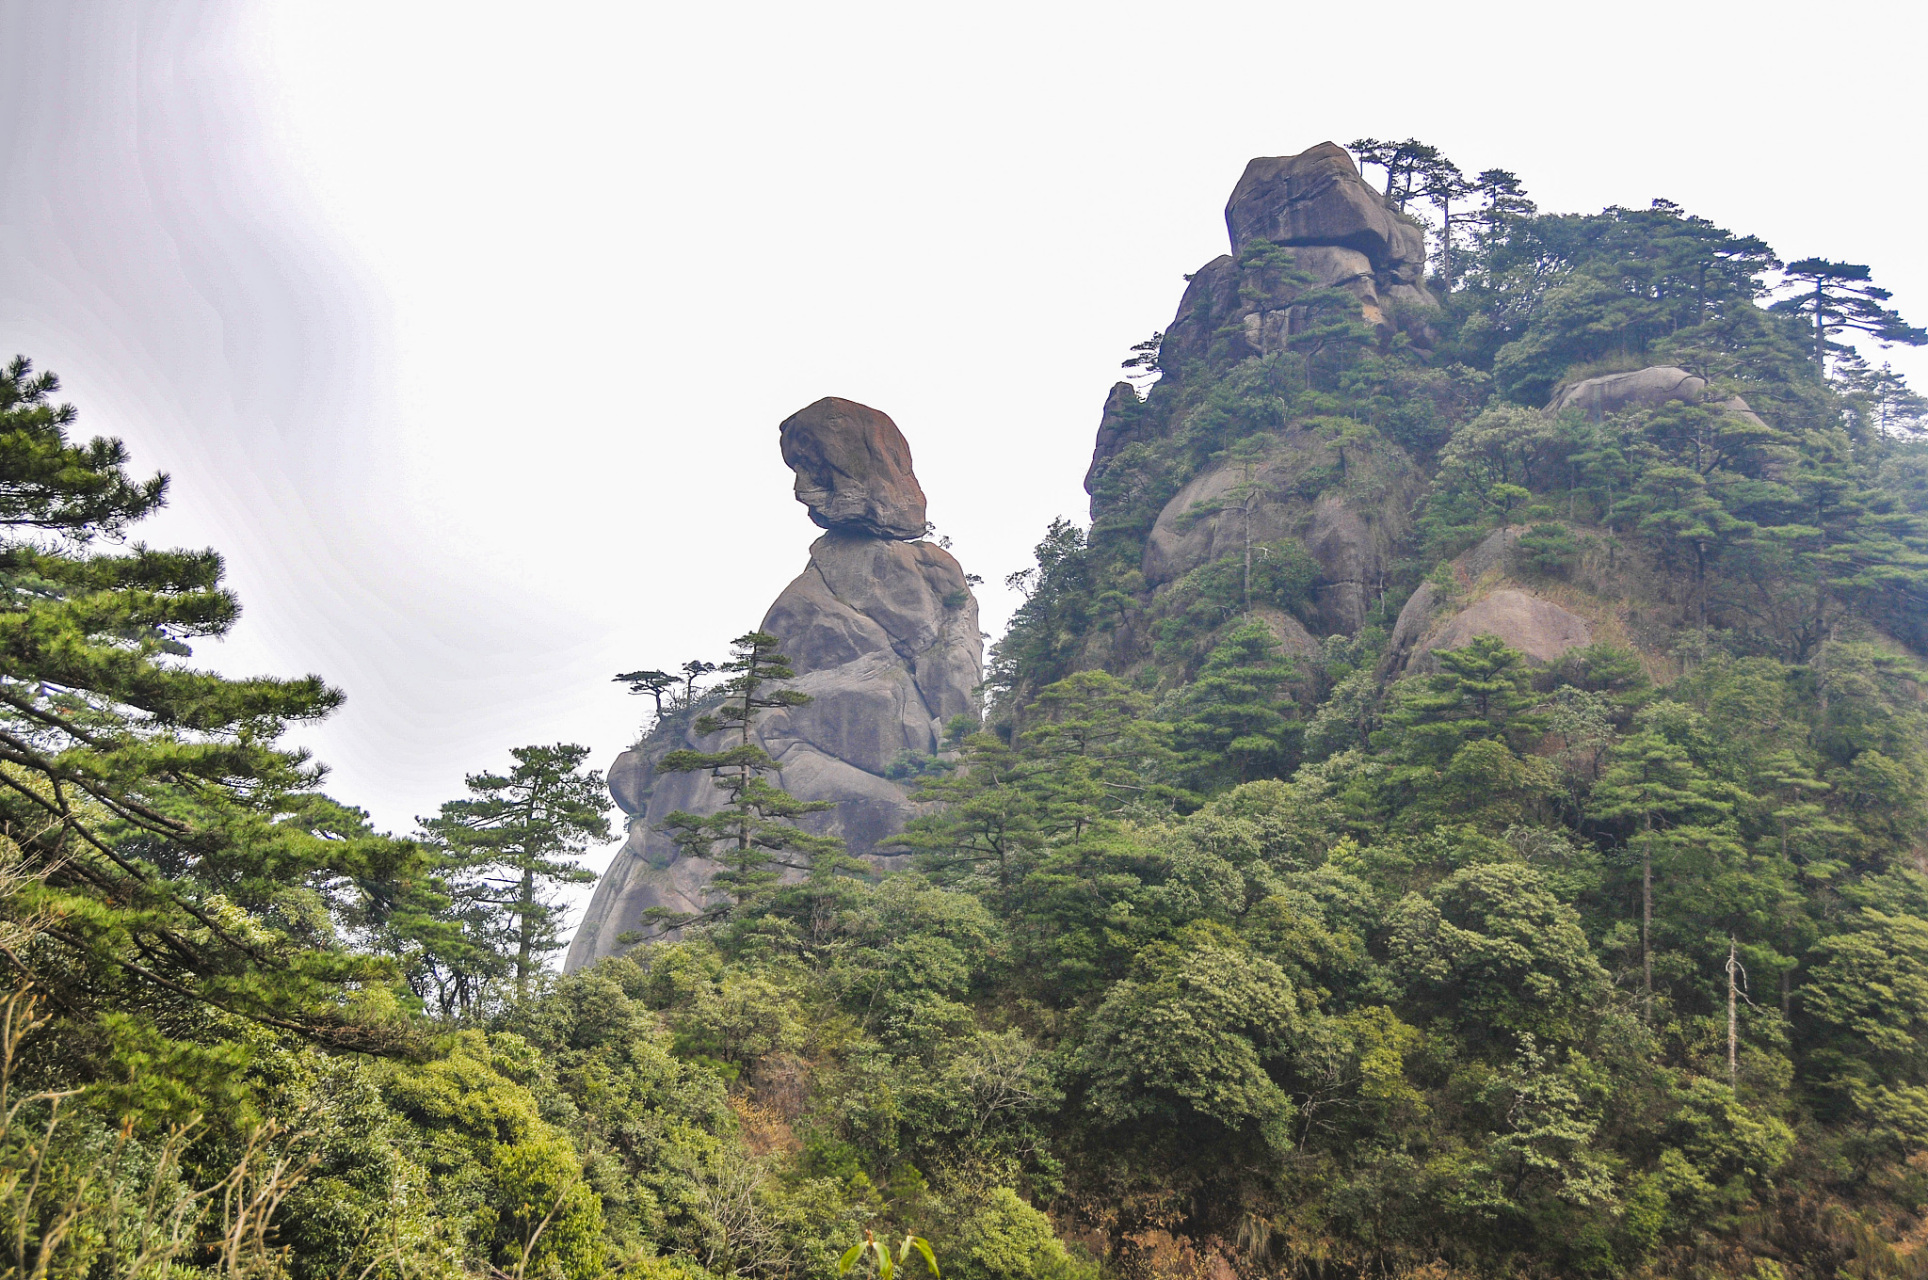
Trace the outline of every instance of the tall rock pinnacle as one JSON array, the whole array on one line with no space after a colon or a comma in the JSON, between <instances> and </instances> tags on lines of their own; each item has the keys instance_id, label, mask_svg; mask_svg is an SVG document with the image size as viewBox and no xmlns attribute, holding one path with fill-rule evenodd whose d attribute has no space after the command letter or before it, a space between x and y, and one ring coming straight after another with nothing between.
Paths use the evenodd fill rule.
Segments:
<instances>
[{"instance_id":1,"label":"tall rock pinnacle","mask_svg":"<svg viewBox=\"0 0 1928 1280\"><path fill-rule=\"evenodd\" d=\"M825 533L811 546L809 562L766 612L760 629L778 636L798 676L791 686L811 697L809 704L765 713L753 735L779 766L779 784L800 799L832 802L835 808L804 820L812 831L842 836L852 854L883 862L891 855L876 852L912 815L907 786L887 775L939 752L948 721L977 715L976 690L982 679L982 639L971 585L951 553L921 538L927 529L925 496L914 474L908 443L888 415L853 401L827 397L790 416L780 427L781 454L796 473L795 493ZM671 812L715 813L722 799L706 774L657 774L654 763L678 747L717 750L722 738L696 735L694 709L684 709L661 722L607 771L612 795L629 818L629 837L599 882L566 960L571 971L619 950L650 907L695 911L706 905L715 863L683 857L661 828Z\"/></svg>"}]
</instances>

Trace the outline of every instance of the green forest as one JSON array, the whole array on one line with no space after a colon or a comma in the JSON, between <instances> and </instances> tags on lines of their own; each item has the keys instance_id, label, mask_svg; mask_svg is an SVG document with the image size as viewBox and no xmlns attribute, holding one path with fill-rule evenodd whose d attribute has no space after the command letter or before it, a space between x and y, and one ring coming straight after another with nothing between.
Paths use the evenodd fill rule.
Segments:
<instances>
[{"instance_id":1,"label":"green forest","mask_svg":"<svg viewBox=\"0 0 1928 1280\"><path fill-rule=\"evenodd\" d=\"M671 820L678 847L721 866L708 911L656 914L624 953L563 977L564 887L592 879L577 859L612 836L607 788L580 745L524 745L407 833L381 833L286 736L342 701L322 678L231 680L196 667L191 650L238 620L217 552L150 548L138 527L168 496L115 439L85 438L53 375L16 358L0 380L0 1145L0 1263L10 1277L681 1280L935 1274L969 1280L1928 1276L1928 401L1861 349L1927 342L1862 264L1795 258L1670 205L1544 214L1510 171L1465 175L1429 145L1354 142L1389 210L1429 236L1429 307L1318 283L1291 248L1258 240L1195 281L1173 326L1134 348L1105 416L1119 446L1093 470L1091 522L1052 522L992 660L980 721L960 716L939 755L901 762L921 804L885 874L816 833L749 729L803 697L773 637L752 629L716 662L621 677L715 736L660 767L710 778L722 807ZM1406 520L1350 634L1319 627L1332 587L1296 539L1251 540L1260 486ZM1422 650L1412 620L1466 615L1501 582L1592 620L1589 641L1542 661L1486 632ZM1174 495L1213 471L1241 479L1175 524L1247 529L1239 550L1155 583L1146 558ZM1545 407L1588 378L1663 366L1692 373L1708 394L1598 413ZM1290 316L1277 343L1250 340L1266 312Z\"/></svg>"}]
</instances>

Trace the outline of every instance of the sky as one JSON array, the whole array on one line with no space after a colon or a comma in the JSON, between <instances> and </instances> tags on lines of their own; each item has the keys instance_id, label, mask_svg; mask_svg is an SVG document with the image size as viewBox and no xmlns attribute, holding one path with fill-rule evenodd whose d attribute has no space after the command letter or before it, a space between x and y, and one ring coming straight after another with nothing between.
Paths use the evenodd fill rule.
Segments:
<instances>
[{"instance_id":1,"label":"sky","mask_svg":"<svg viewBox=\"0 0 1928 1280\"><path fill-rule=\"evenodd\" d=\"M616 671L719 656L803 566L814 534L777 453L777 423L833 393L886 410L907 434L935 524L982 587L987 629L998 634L1016 599L1001 587L1054 516L1084 514L1081 483L1103 400L1129 347L1169 321L1186 274L1226 249L1222 205L1248 159L1366 135L1423 138L1468 170L1512 168L1545 210L1589 210L1665 197L1782 252L1868 263L1910 320L1928 318L1928 262L1917 226L1928 188L1920 157L1922 9L1901 3L1337 4L488 3L483 0L0 0L0 352L58 372L84 432L122 436L140 468L173 475L171 507L139 532L152 545L216 546L246 609L236 631L195 658L230 674L318 672L349 695L343 711L298 738L331 767L330 792L402 831L520 743L577 741L605 764L636 736L643 705L609 680ZM1884 353L1928 386L1928 353Z\"/></svg>"}]
</instances>

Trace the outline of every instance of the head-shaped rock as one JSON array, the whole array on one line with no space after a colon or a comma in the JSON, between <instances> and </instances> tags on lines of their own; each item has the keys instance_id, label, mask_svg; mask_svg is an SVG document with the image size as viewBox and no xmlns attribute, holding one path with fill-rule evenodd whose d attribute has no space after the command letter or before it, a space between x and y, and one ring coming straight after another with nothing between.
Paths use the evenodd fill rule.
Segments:
<instances>
[{"instance_id":1,"label":"head-shaped rock","mask_svg":"<svg viewBox=\"0 0 1928 1280\"><path fill-rule=\"evenodd\" d=\"M886 414L853 401L828 396L791 416L780 425L782 459L796 472L795 496L808 507L812 520L821 527L904 541L921 537L927 530L926 498L914 474L909 447L901 432Z\"/></svg>"}]
</instances>

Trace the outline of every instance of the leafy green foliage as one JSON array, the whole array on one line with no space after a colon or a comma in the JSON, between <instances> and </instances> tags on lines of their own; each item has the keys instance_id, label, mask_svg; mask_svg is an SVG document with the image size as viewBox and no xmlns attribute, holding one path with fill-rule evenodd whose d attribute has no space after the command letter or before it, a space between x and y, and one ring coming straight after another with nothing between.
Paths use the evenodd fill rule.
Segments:
<instances>
[{"instance_id":1,"label":"leafy green foliage","mask_svg":"<svg viewBox=\"0 0 1928 1280\"><path fill-rule=\"evenodd\" d=\"M1298 737L1297 706L1285 692L1298 673L1295 665L1283 657L1269 627L1251 621L1232 630L1219 643L1187 690L1174 734L1178 748L1189 756L1188 782L1195 790L1213 790L1222 780L1236 783L1286 773Z\"/></svg>"},{"instance_id":2,"label":"leafy green foliage","mask_svg":"<svg viewBox=\"0 0 1928 1280\"><path fill-rule=\"evenodd\" d=\"M1249 566L1245 554L1228 555L1192 571L1172 585L1161 603L1165 616L1158 621L1158 652L1180 662L1204 638L1212 635L1232 619L1249 614L1253 604L1296 615L1304 612L1311 599L1319 568L1301 544L1296 540L1255 543L1250 549Z\"/></svg>"},{"instance_id":3,"label":"leafy green foliage","mask_svg":"<svg viewBox=\"0 0 1928 1280\"><path fill-rule=\"evenodd\" d=\"M73 408L49 403L58 383L18 358L0 373L0 791L0 814L21 879L8 915L31 924L31 941L10 951L17 978L48 994L74 1031L93 1025L91 1050L67 1066L81 1082L108 1070L109 1025L153 1041L157 1053L202 1059L192 1070L209 1086L232 1068L230 1052L195 1049L207 1020L233 1018L342 1043L381 1044L407 1035L393 1018L385 965L340 943L363 903L361 884L410 873L419 855L407 844L375 835L362 814L319 795L320 770L278 741L288 727L324 717L341 699L317 678L231 680L190 667L190 641L224 635L239 614L215 552L107 548L165 499L166 479L133 480L119 441L70 442Z\"/></svg>"},{"instance_id":4,"label":"leafy green foliage","mask_svg":"<svg viewBox=\"0 0 1928 1280\"><path fill-rule=\"evenodd\" d=\"M685 852L723 864L714 910L669 919L681 934L560 978L542 970L557 924L547 897L604 812L579 747L526 748L402 843L317 792L320 772L278 738L338 701L318 680L227 681L189 667L189 644L233 624L217 556L115 543L166 495L111 442L73 443L52 382L17 361L0 380L0 946L24 985L0 1010L0 1191L18 1272L69 1275L799 1277L867 1267L984 1280L1163 1276L1858 1277L1917 1273L1928 1145L1928 710L1928 455L1919 396L1840 348L1846 334L1914 340L1862 267L1796 262L1797 294L1764 307L1773 252L1672 206L1541 215L1508 170L1466 176L1433 146L1361 140L1399 216L1432 216L1435 311L1379 279L1376 314L1263 242L1205 269L1169 329L1133 350L1144 398L1119 396L1086 530L1054 521L993 664L994 716L893 769L922 807L899 841L915 869L879 877L798 823L820 808L782 793L752 731L760 714L799 702L772 636L740 637L723 686L698 702L707 662L618 677L705 741L661 766L709 776L722 805L672 821ZM1326 584L1298 537L1252 543L1150 591L1145 542L1161 511L1208 467L1231 469L1206 517L1228 530L1261 506L1303 514L1328 494L1400 530L1364 627L1280 652ZM1501 574L1534 593L1591 598L1601 642L1538 665L1493 635L1416 655L1393 611L1427 571L1433 601L1451 607ZM1536 408L1575 379L1664 361L1705 378L1709 396L1594 416Z\"/></svg>"}]
</instances>

